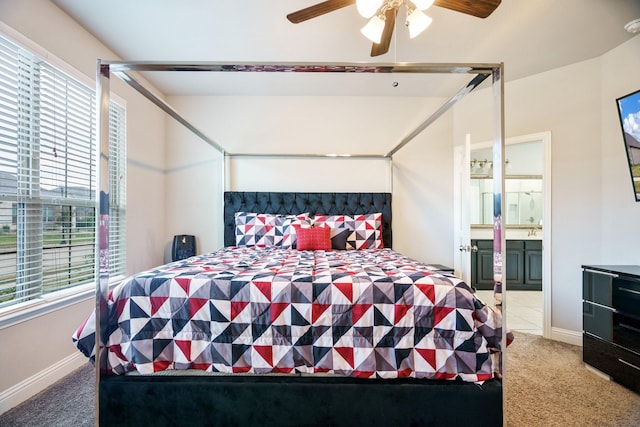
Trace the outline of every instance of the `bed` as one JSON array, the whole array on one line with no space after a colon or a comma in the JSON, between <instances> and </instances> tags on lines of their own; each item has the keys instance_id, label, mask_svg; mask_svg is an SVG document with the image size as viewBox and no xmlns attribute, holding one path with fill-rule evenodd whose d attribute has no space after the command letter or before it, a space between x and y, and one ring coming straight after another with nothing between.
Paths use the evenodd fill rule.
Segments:
<instances>
[{"instance_id":1,"label":"bed","mask_svg":"<svg viewBox=\"0 0 640 427\"><path fill-rule=\"evenodd\" d=\"M325 307L305 318L311 325L327 313L343 315L337 324L319 325L331 330L314 354L313 341L295 357L279 357L290 350L286 321L264 336L265 324L282 321L282 311L269 309L264 321L233 337L268 339L257 343L245 342L212 363L194 364L188 353L194 349L192 341L163 336L156 342L153 330L142 331L147 344L117 343L123 334L118 321L124 320L125 328L150 322L144 318L163 305L162 298L146 297L139 286L142 308L129 320L120 318L123 312L131 312L131 304L113 298L122 290L109 288L109 177L100 178L96 197L100 204L96 253L97 268L95 317L79 327L75 337L87 356L96 350L96 424L109 425L170 425L270 426L459 425L503 425L503 349L507 344L507 334L502 331L500 315L487 309L461 280L431 270L392 251L391 206L394 155L465 96L491 76L494 124L494 294L497 307L503 311L504 241L501 217L504 194L504 108L502 64L423 64L401 63L382 64L236 63L171 63L98 60L97 78L100 171L109 168L108 108L112 72L221 154L220 200L224 199L224 245L222 257L234 258L226 248L258 242L262 245L292 241L291 233L284 239L286 223L281 217L269 225L266 240L245 236L238 241L236 213L243 213L240 223L245 231L259 218L265 226L265 215L312 219L311 231L297 232L310 224L295 224L296 246L306 239L303 247L287 248L280 256L280 266L306 262L313 290L313 268L329 263L342 268L343 282L323 284L338 290L330 295L352 300L362 276L343 272L363 262L334 258L318 265L316 255L350 252L375 257L374 252L394 261L381 266L375 261L367 265L381 276L392 274L390 264L402 264L412 273L398 273L416 284L400 284L401 289L449 289L450 307L430 308L433 316L417 314L424 306L406 301L397 304L395 290L378 310L389 314L372 318L396 330L395 320L418 319L417 324L404 325L402 334L373 334L357 337L352 333L367 310L344 303L341 308ZM232 73L312 73L387 74L392 73L471 74L471 80L385 154L351 154L341 159L388 160L389 193L260 193L225 191L234 187L225 181L232 175L227 170L236 158L329 158L332 154L229 153L141 83L136 74L155 71ZM157 284L164 281L189 282L189 270L216 269L213 255L204 254L179 265L166 265L131 278ZM353 221L361 216L380 215L380 233L351 236L329 231L330 251L323 228L336 229L341 215ZM439 329L441 343L422 349L428 334L409 344L406 338L426 331ZM207 304L217 305L202 297L182 311L191 315ZM384 356L366 341L370 336L383 338L386 352ZM264 282L254 287L258 296L268 297L270 286ZM191 332L211 326L216 322L189 322ZM208 283L233 279L213 276L199 278ZM254 305L243 300L233 316ZM250 348L254 357L249 364L241 356ZM374 348L368 360L361 351L369 345ZM439 325L445 318L452 322L448 329ZM330 354L333 363L317 364ZM418 323L435 322L437 317L438 328ZM96 330L93 348L91 344L91 328ZM283 366L274 360L295 360ZM379 246L363 248L370 240ZM155 360L156 355L168 356L167 360ZM430 295L419 290L411 295ZM458 358L457 349L468 354ZM455 341L458 333L467 338ZM314 298L323 292L312 292Z\"/></svg>"},{"instance_id":2,"label":"bed","mask_svg":"<svg viewBox=\"0 0 640 427\"><path fill-rule=\"evenodd\" d=\"M476 425L500 425L502 421L501 382L494 356L500 352L501 316L476 298L471 288L457 277L445 275L392 250L391 193L300 193L224 192L225 247L216 252L178 261L132 276L113 289L110 300L105 373L99 383L99 423L103 425L143 425L152 413L156 425L334 425L459 425L470 422ZM321 223L309 229L341 229L340 224L327 218L362 218L377 226L351 250L341 249L317 250L292 248L284 236L276 246L253 239L248 245L238 227L247 223L246 214L268 215L303 221L320 213ZM95 332L91 316L73 336L80 351L93 358ZM299 227L296 244L305 244Z\"/></svg>"}]
</instances>

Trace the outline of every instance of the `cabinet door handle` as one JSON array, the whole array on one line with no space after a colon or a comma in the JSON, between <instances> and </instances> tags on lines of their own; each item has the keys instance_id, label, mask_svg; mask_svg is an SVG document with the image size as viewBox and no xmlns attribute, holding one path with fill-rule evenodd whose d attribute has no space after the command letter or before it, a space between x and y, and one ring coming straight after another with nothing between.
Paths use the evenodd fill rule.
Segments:
<instances>
[{"instance_id":1,"label":"cabinet door handle","mask_svg":"<svg viewBox=\"0 0 640 427\"><path fill-rule=\"evenodd\" d=\"M637 366L633 364L622 359L618 358L618 361L637 370L640 371L640 367Z\"/></svg>"},{"instance_id":2,"label":"cabinet door handle","mask_svg":"<svg viewBox=\"0 0 640 427\"><path fill-rule=\"evenodd\" d=\"M621 291L630 293L638 295L640 295L640 291L639 291L632 289L620 287L618 289Z\"/></svg>"}]
</instances>

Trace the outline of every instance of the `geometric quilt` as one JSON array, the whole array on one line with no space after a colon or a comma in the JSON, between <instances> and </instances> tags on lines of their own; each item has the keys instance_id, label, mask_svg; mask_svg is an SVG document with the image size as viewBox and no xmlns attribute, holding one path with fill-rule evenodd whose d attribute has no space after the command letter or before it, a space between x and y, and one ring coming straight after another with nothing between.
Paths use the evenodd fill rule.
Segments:
<instances>
[{"instance_id":1,"label":"geometric quilt","mask_svg":"<svg viewBox=\"0 0 640 427\"><path fill-rule=\"evenodd\" d=\"M107 371L115 375L134 370L146 374L170 369L197 369L210 372L237 373L320 373L366 378L425 378L480 382L493 378L495 366L492 355L500 352L501 314L477 299L467 284L456 277L434 272L425 266L390 249L368 249L356 251L299 251L274 247L228 247L212 253L175 262L132 276L112 289L108 303L109 327L106 334ZM92 313L72 336L76 346L88 357L95 358L95 317Z\"/></svg>"}]
</instances>

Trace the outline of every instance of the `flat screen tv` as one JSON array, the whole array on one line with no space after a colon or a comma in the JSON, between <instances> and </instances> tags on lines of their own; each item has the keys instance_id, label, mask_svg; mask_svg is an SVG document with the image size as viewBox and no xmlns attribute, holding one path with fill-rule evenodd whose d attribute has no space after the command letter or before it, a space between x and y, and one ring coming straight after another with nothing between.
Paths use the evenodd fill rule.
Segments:
<instances>
[{"instance_id":1,"label":"flat screen tv","mask_svg":"<svg viewBox=\"0 0 640 427\"><path fill-rule=\"evenodd\" d=\"M640 201L640 90L634 92L616 99L617 103L620 121L622 129L625 148L632 182L636 201Z\"/></svg>"}]
</instances>

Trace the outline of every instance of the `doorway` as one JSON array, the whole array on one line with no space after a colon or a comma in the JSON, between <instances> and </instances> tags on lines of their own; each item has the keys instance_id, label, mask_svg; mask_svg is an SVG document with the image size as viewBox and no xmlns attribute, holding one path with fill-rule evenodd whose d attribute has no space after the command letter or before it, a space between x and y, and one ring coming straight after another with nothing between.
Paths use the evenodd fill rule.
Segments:
<instances>
[{"instance_id":1,"label":"doorway","mask_svg":"<svg viewBox=\"0 0 640 427\"><path fill-rule=\"evenodd\" d=\"M509 329L538 334L549 338L551 331L551 253L551 160L550 153L551 135L549 131L505 139L505 200L503 208L503 225L507 242L506 264L507 272L506 288L507 292L503 302L507 317L506 322ZM480 289L477 294L487 303L493 303L492 275L489 271L489 287L482 285L487 278L477 276L482 273L483 262L491 268L491 248L489 257L481 250L486 246L492 248L493 231L492 226L492 163L492 142L474 143L467 142L467 151L464 166L470 171L465 175L469 178L460 187L461 208L463 220L460 225L464 239L460 245L461 264L469 267L462 269L463 279ZM455 168L461 168L463 163L458 163ZM460 176L461 171L456 171L456 176Z\"/></svg>"}]
</instances>

